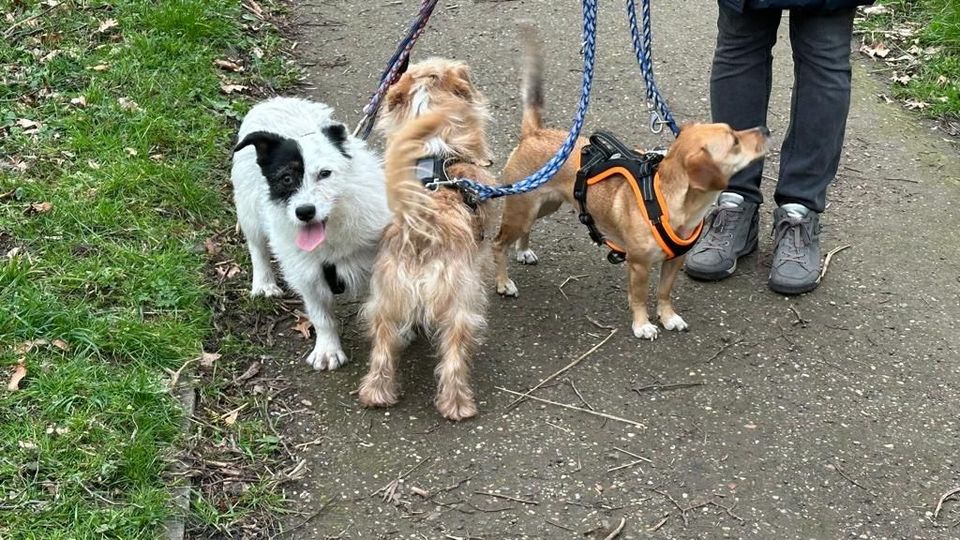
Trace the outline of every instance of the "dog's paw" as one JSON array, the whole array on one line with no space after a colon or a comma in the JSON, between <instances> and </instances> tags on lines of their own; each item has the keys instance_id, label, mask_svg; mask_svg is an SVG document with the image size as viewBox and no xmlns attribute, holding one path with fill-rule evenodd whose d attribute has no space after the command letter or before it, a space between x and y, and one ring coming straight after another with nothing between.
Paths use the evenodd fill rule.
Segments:
<instances>
[{"instance_id":1,"label":"dog's paw","mask_svg":"<svg viewBox=\"0 0 960 540\"><path fill-rule=\"evenodd\" d=\"M476 416L478 412L478 410L473 399L466 396L457 396L450 398L438 398L436 402L436 407L439 413L444 417L450 420L459 421Z\"/></svg>"},{"instance_id":2,"label":"dog's paw","mask_svg":"<svg viewBox=\"0 0 960 540\"><path fill-rule=\"evenodd\" d=\"M338 347L334 349L325 349L317 346L306 358L306 362L316 370L334 370L345 364L349 360L344 351Z\"/></svg>"},{"instance_id":3,"label":"dog's paw","mask_svg":"<svg viewBox=\"0 0 960 540\"><path fill-rule=\"evenodd\" d=\"M284 292L276 283L270 282L271 283L255 284L253 285L250 292L251 297L263 296L266 297L279 297L283 296Z\"/></svg>"},{"instance_id":4,"label":"dog's paw","mask_svg":"<svg viewBox=\"0 0 960 540\"><path fill-rule=\"evenodd\" d=\"M659 328L653 323L648 322L642 325L634 324L632 329L635 337L643 339L652 340L656 339L659 334Z\"/></svg>"},{"instance_id":5,"label":"dog's paw","mask_svg":"<svg viewBox=\"0 0 960 540\"><path fill-rule=\"evenodd\" d=\"M525 250L517 251L516 256L516 260L520 263L526 265L536 265L539 261L538 257L534 251L530 249Z\"/></svg>"},{"instance_id":6,"label":"dog's paw","mask_svg":"<svg viewBox=\"0 0 960 540\"><path fill-rule=\"evenodd\" d=\"M518 290L515 283L509 278L503 282L497 282L497 291L501 296L516 297L518 296Z\"/></svg>"},{"instance_id":7,"label":"dog's paw","mask_svg":"<svg viewBox=\"0 0 960 540\"><path fill-rule=\"evenodd\" d=\"M387 381L381 377L372 377L367 376L364 379L357 395L362 406L367 407L389 407L395 405L398 400L397 385L391 381Z\"/></svg>"},{"instance_id":8,"label":"dog's paw","mask_svg":"<svg viewBox=\"0 0 960 540\"><path fill-rule=\"evenodd\" d=\"M661 322L666 330L677 331L688 331L689 326L682 317L675 313L667 318L661 318Z\"/></svg>"}]
</instances>

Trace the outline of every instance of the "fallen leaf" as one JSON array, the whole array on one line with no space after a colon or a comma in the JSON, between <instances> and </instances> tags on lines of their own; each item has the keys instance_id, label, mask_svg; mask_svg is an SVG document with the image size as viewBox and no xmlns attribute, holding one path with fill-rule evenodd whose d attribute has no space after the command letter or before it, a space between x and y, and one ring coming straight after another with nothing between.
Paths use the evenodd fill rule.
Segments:
<instances>
[{"instance_id":1,"label":"fallen leaf","mask_svg":"<svg viewBox=\"0 0 960 540\"><path fill-rule=\"evenodd\" d=\"M247 370L233 381L235 385L236 384L240 384L252 378L257 375L260 371L262 367L260 361L254 361L247 369Z\"/></svg>"},{"instance_id":2,"label":"fallen leaf","mask_svg":"<svg viewBox=\"0 0 960 540\"><path fill-rule=\"evenodd\" d=\"M100 63L100 64L95 65L90 68L94 71L101 72L106 71L109 69L109 65L104 63Z\"/></svg>"},{"instance_id":3,"label":"fallen leaf","mask_svg":"<svg viewBox=\"0 0 960 540\"><path fill-rule=\"evenodd\" d=\"M25 354L39 347L49 345L49 341L45 339L39 339L35 340L29 340L18 344L14 351L18 354Z\"/></svg>"},{"instance_id":4,"label":"fallen leaf","mask_svg":"<svg viewBox=\"0 0 960 540\"><path fill-rule=\"evenodd\" d=\"M221 89L225 94L240 93L244 92L248 87L244 85L234 84L230 84L222 83L220 86Z\"/></svg>"},{"instance_id":5,"label":"fallen leaf","mask_svg":"<svg viewBox=\"0 0 960 540\"><path fill-rule=\"evenodd\" d=\"M101 168L100 164L95 161L91 159L87 161L88 168L89 167L94 170L98 170Z\"/></svg>"},{"instance_id":6,"label":"fallen leaf","mask_svg":"<svg viewBox=\"0 0 960 540\"><path fill-rule=\"evenodd\" d=\"M75 98L70 99L70 104L79 107L85 107L87 104L86 98L84 96L80 96Z\"/></svg>"},{"instance_id":7,"label":"fallen leaf","mask_svg":"<svg viewBox=\"0 0 960 540\"><path fill-rule=\"evenodd\" d=\"M63 340L58 338L51 341L51 345L63 351L68 351L70 347L68 343Z\"/></svg>"},{"instance_id":8,"label":"fallen leaf","mask_svg":"<svg viewBox=\"0 0 960 540\"><path fill-rule=\"evenodd\" d=\"M220 359L220 353L215 353L205 352L200 354L200 367L205 368L209 368L213 367L213 363Z\"/></svg>"},{"instance_id":9,"label":"fallen leaf","mask_svg":"<svg viewBox=\"0 0 960 540\"><path fill-rule=\"evenodd\" d=\"M264 12L262 7L254 0L245 0L242 2L242 6L260 20L264 19Z\"/></svg>"},{"instance_id":10,"label":"fallen leaf","mask_svg":"<svg viewBox=\"0 0 960 540\"><path fill-rule=\"evenodd\" d=\"M895 73L892 77L892 81L905 85L907 85L913 78L910 74L900 76Z\"/></svg>"},{"instance_id":11,"label":"fallen leaf","mask_svg":"<svg viewBox=\"0 0 960 540\"><path fill-rule=\"evenodd\" d=\"M45 0L41 2L41 4L51 8L55 8L62 3L58 0Z\"/></svg>"},{"instance_id":12,"label":"fallen leaf","mask_svg":"<svg viewBox=\"0 0 960 540\"><path fill-rule=\"evenodd\" d=\"M861 46L859 51L873 58L884 58L889 55L890 51L883 42L878 42L870 46L865 44Z\"/></svg>"},{"instance_id":13,"label":"fallen leaf","mask_svg":"<svg viewBox=\"0 0 960 540\"><path fill-rule=\"evenodd\" d=\"M239 413L239 409L234 409L236 410L231 411L227 416L223 417L223 421L227 426L231 426L235 424L238 418Z\"/></svg>"},{"instance_id":14,"label":"fallen leaf","mask_svg":"<svg viewBox=\"0 0 960 540\"><path fill-rule=\"evenodd\" d=\"M296 324L291 328L301 334L304 339L310 339L310 329L312 328L312 324L307 316L301 313L297 312L298 320Z\"/></svg>"},{"instance_id":15,"label":"fallen leaf","mask_svg":"<svg viewBox=\"0 0 960 540\"><path fill-rule=\"evenodd\" d=\"M225 70L233 72L240 72L244 71L244 67L234 61L223 59L214 59L214 64L218 67Z\"/></svg>"},{"instance_id":16,"label":"fallen leaf","mask_svg":"<svg viewBox=\"0 0 960 540\"><path fill-rule=\"evenodd\" d=\"M97 33L105 33L110 31L118 27L120 25L116 19L107 19L100 24L96 32Z\"/></svg>"},{"instance_id":17,"label":"fallen leaf","mask_svg":"<svg viewBox=\"0 0 960 540\"><path fill-rule=\"evenodd\" d=\"M19 386L21 381L27 374L25 359L20 359L17 364L10 378L6 389L11 392L19 390Z\"/></svg>"},{"instance_id":18,"label":"fallen leaf","mask_svg":"<svg viewBox=\"0 0 960 540\"><path fill-rule=\"evenodd\" d=\"M136 149L129 147L125 147L125 151L130 157L134 157L138 155L138 153Z\"/></svg>"},{"instance_id":19,"label":"fallen leaf","mask_svg":"<svg viewBox=\"0 0 960 540\"><path fill-rule=\"evenodd\" d=\"M33 134L37 132L41 128L41 123L31 120L23 118L16 120L15 124L23 129L25 134Z\"/></svg>"},{"instance_id":20,"label":"fallen leaf","mask_svg":"<svg viewBox=\"0 0 960 540\"><path fill-rule=\"evenodd\" d=\"M20 255L23 250L23 248L19 246L18 246L9 250L6 254L6 259L11 260L15 258Z\"/></svg>"},{"instance_id":21,"label":"fallen leaf","mask_svg":"<svg viewBox=\"0 0 960 540\"><path fill-rule=\"evenodd\" d=\"M923 101L915 100L910 99L905 102L906 108L913 110L922 110L929 107L929 103Z\"/></svg>"},{"instance_id":22,"label":"fallen leaf","mask_svg":"<svg viewBox=\"0 0 960 540\"><path fill-rule=\"evenodd\" d=\"M254 47L252 50L252 54L258 59L262 59L264 57L264 53L262 49L258 47Z\"/></svg>"},{"instance_id":23,"label":"fallen leaf","mask_svg":"<svg viewBox=\"0 0 960 540\"><path fill-rule=\"evenodd\" d=\"M235 263L230 263L225 265L217 266L216 271L221 280L230 279L241 273L242 269Z\"/></svg>"},{"instance_id":24,"label":"fallen leaf","mask_svg":"<svg viewBox=\"0 0 960 540\"><path fill-rule=\"evenodd\" d=\"M25 215L34 215L43 214L49 212L52 208L52 203L48 202L34 202L29 204L25 212Z\"/></svg>"},{"instance_id":25,"label":"fallen leaf","mask_svg":"<svg viewBox=\"0 0 960 540\"><path fill-rule=\"evenodd\" d=\"M942 87L946 86L949 82L949 80L946 76L940 75L937 80L937 84Z\"/></svg>"},{"instance_id":26,"label":"fallen leaf","mask_svg":"<svg viewBox=\"0 0 960 540\"><path fill-rule=\"evenodd\" d=\"M867 15L877 15L890 13L890 9L885 5L872 5L874 6L864 7L861 12Z\"/></svg>"},{"instance_id":27,"label":"fallen leaf","mask_svg":"<svg viewBox=\"0 0 960 540\"><path fill-rule=\"evenodd\" d=\"M157 161L161 161L164 159L164 155L161 153L154 153L149 156L151 160Z\"/></svg>"},{"instance_id":28,"label":"fallen leaf","mask_svg":"<svg viewBox=\"0 0 960 540\"><path fill-rule=\"evenodd\" d=\"M208 255L213 256L219 255L223 251L219 244L215 241L215 237L211 236L204 241L204 246L206 251Z\"/></svg>"},{"instance_id":29,"label":"fallen leaf","mask_svg":"<svg viewBox=\"0 0 960 540\"><path fill-rule=\"evenodd\" d=\"M29 441L18 441L18 444L19 448L26 450L35 450L39 447L34 443Z\"/></svg>"},{"instance_id":30,"label":"fallen leaf","mask_svg":"<svg viewBox=\"0 0 960 540\"><path fill-rule=\"evenodd\" d=\"M890 98L884 94L878 94L878 97L888 104L894 103L894 100Z\"/></svg>"},{"instance_id":31,"label":"fallen leaf","mask_svg":"<svg viewBox=\"0 0 960 540\"><path fill-rule=\"evenodd\" d=\"M124 110L138 112L142 111L142 108L133 100L127 97L121 97L117 99L119 104Z\"/></svg>"}]
</instances>

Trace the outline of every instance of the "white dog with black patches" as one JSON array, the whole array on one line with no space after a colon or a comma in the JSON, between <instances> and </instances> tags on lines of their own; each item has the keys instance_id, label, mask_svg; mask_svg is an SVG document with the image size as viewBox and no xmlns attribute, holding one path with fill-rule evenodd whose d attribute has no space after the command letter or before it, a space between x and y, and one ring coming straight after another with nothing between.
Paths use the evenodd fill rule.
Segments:
<instances>
[{"instance_id":1,"label":"white dog with black patches","mask_svg":"<svg viewBox=\"0 0 960 540\"><path fill-rule=\"evenodd\" d=\"M391 219L385 195L384 177L380 160L367 147L365 142L348 134L346 127L332 119L332 109L326 105L301 99L279 97L263 102L252 108L241 123L231 174L239 223L247 241L253 268L251 295L276 296L283 295L271 267L269 246L278 261L286 282L302 296L308 316L316 332L316 345L306 360L315 370L336 369L348 360L341 346L332 309L334 294L347 290L356 293L368 277L383 229Z\"/></svg>"}]
</instances>

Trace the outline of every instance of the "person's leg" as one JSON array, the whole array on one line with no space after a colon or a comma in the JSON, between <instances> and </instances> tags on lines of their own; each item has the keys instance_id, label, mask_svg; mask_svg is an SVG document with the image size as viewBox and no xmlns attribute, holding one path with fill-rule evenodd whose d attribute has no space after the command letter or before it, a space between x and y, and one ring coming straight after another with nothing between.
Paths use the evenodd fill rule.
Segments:
<instances>
[{"instance_id":1,"label":"person's leg","mask_svg":"<svg viewBox=\"0 0 960 540\"><path fill-rule=\"evenodd\" d=\"M850 102L851 82L850 51L854 10L848 9L831 12L814 12L795 10L790 13L790 36L793 52L795 79L792 97L790 125L781 152L780 175L775 194L777 205L795 203L819 213L825 209L826 190L836 174L841 154Z\"/></svg>"},{"instance_id":2,"label":"person's leg","mask_svg":"<svg viewBox=\"0 0 960 540\"><path fill-rule=\"evenodd\" d=\"M718 34L710 81L712 121L730 124L736 130L748 129L766 125L769 99L772 85L772 49L776 42L782 12L778 10L759 10L740 13L720 5L718 21ZM762 202L760 184L763 165L761 161L734 176L731 180L728 190L743 196L747 201L758 204Z\"/></svg>"},{"instance_id":3,"label":"person's leg","mask_svg":"<svg viewBox=\"0 0 960 540\"><path fill-rule=\"evenodd\" d=\"M768 284L772 290L785 294L799 294L817 288L821 262L818 214L826 208L826 191L836 174L841 154L850 100L851 77L850 48L854 9L829 12L792 11L790 15L790 33L795 69L795 81L792 98L790 126L782 148L780 174L774 198L779 206L774 213L774 252Z\"/></svg>"},{"instance_id":4,"label":"person's leg","mask_svg":"<svg viewBox=\"0 0 960 540\"><path fill-rule=\"evenodd\" d=\"M728 123L735 129L746 129L765 125L772 82L772 48L776 42L781 14L779 10L751 11L740 13L721 6L718 19L718 35L711 77L711 104L713 121ZM760 183L763 166L762 160L735 175L726 191L720 195L719 204L708 217L703 234L686 258L686 273L693 278L707 280L720 280L734 273L738 259L756 250L758 230L758 206L762 201Z\"/></svg>"}]
</instances>

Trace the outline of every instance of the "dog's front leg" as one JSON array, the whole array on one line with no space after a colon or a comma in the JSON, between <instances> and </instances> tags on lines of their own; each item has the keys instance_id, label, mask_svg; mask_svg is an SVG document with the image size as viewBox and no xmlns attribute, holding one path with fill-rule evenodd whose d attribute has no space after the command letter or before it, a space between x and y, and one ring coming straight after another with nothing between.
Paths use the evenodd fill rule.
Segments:
<instances>
[{"instance_id":1,"label":"dog's front leg","mask_svg":"<svg viewBox=\"0 0 960 540\"><path fill-rule=\"evenodd\" d=\"M652 340L657 338L659 333L658 327L649 321L647 307L649 268L646 261L640 261L630 260L628 255L628 290L629 302L633 315L632 329L635 336L639 338Z\"/></svg>"},{"instance_id":2,"label":"dog's front leg","mask_svg":"<svg viewBox=\"0 0 960 540\"><path fill-rule=\"evenodd\" d=\"M397 356L400 350L408 340L393 318L384 316L382 307L375 307L370 309L373 314L371 322L371 330L372 346L369 371L362 380L358 396L361 404L366 407L388 407L393 405L398 401L399 386L395 377Z\"/></svg>"},{"instance_id":3,"label":"dog's front leg","mask_svg":"<svg viewBox=\"0 0 960 540\"><path fill-rule=\"evenodd\" d=\"M301 292L307 313L316 333L316 340L314 349L306 358L307 363L317 370L333 370L346 363L348 359L341 346L333 313L333 295L324 282L301 288Z\"/></svg>"},{"instance_id":4,"label":"dog's front leg","mask_svg":"<svg viewBox=\"0 0 960 540\"><path fill-rule=\"evenodd\" d=\"M676 258L667 260L662 263L660 281L659 279L657 294L657 311L660 321L667 330L685 331L689 328L688 324L676 313L672 304L671 294L674 282L679 271L683 264L685 257L678 257Z\"/></svg>"}]
</instances>

